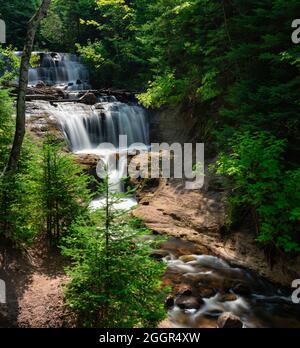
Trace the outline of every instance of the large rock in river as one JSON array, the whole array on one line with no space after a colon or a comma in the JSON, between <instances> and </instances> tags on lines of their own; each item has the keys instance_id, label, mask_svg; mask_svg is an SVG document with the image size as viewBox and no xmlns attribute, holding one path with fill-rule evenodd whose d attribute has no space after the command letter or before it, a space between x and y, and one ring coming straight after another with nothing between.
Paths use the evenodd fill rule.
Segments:
<instances>
[{"instance_id":1,"label":"large rock in river","mask_svg":"<svg viewBox=\"0 0 300 348\"><path fill-rule=\"evenodd\" d=\"M183 310L190 309L194 309L198 310L202 306L204 302L201 298L197 298L192 296L180 296L175 300L175 304L181 309L185 309Z\"/></svg>"},{"instance_id":2,"label":"large rock in river","mask_svg":"<svg viewBox=\"0 0 300 348\"><path fill-rule=\"evenodd\" d=\"M240 319L240 318L229 312L225 312L219 317L217 322L218 326L218 328L243 328L243 323Z\"/></svg>"},{"instance_id":3,"label":"large rock in river","mask_svg":"<svg viewBox=\"0 0 300 348\"><path fill-rule=\"evenodd\" d=\"M90 92L88 92L82 96L79 100L79 102L89 105L93 105L97 103L97 98L94 93Z\"/></svg>"}]
</instances>

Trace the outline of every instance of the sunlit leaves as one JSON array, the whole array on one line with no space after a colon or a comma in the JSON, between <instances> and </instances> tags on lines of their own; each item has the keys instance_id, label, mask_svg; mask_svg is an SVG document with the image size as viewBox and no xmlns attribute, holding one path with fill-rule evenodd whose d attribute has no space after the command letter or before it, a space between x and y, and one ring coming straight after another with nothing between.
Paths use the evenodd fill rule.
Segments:
<instances>
[{"instance_id":1,"label":"sunlit leaves","mask_svg":"<svg viewBox=\"0 0 300 348\"><path fill-rule=\"evenodd\" d=\"M300 216L300 194L297 188L300 184L300 170L289 171L285 172L283 168L283 162L282 155L286 146L286 141L277 139L265 133L260 133L252 135L249 132L237 134L231 144L231 153L227 154L222 154L217 162L217 173L228 177L227 186L230 189L228 199L229 208L227 212L233 212L238 208L249 209L256 212L257 218L256 224L258 232L257 240L262 243L273 243L287 252L300 252L299 226ZM231 219L236 217L231 216Z\"/></svg>"}]
</instances>

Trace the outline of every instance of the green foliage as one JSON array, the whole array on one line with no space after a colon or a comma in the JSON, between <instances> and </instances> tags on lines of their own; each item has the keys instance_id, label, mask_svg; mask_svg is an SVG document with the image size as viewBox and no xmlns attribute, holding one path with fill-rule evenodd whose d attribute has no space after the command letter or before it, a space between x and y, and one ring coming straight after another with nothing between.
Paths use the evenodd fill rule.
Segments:
<instances>
[{"instance_id":1,"label":"green foliage","mask_svg":"<svg viewBox=\"0 0 300 348\"><path fill-rule=\"evenodd\" d=\"M201 87L198 88L197 93L200 97L202 102L208 101L215 98L216 97L220 94L219 88L217 87L216 78L218 74L218 72L213 70L208 72L207 72L202 79Z\"/></svg>"},{"instance_id":2,"label":"green foliage","mask_svg":"<svg viewBox=\"0 0 300 348\"><path fill-rule=\"evenodd\" d=\"M222 154L217 162L217 173L228 177L227 186L230 190L228 201L229 206L228 211L234 214L238 209L243 208L248 210L251 214L257 229L257 240L264 244L274 243L278 247L287 252L300 252L300 232L299 228L300 214L299 208L300 204L300 197L299 192L296 188L300 183L300 173L299 169L292 171L285 172L283 168L283 160L282 156L286 145L286 141L277 139L265 133L260 133L252 135L248 132L235 135L231 143L231 154ZM230 222L234 216L229 217Z\"/></svg>"},{"instance_id":3,"label":"green foliage","mask_svg":"<svg viewBox=\"0 0 300 348\"><path fill-rule=\"evenodd\" d=\"M11 239L19 246L33 242L36 236L46 230L51 238L57 238L61 233L66 231L71 223L79 216L84 213L89 201L89 194L87 188L88 177L83 174L81 168L75 164L69 155L63 155L60 151L60 146L48 138L42 149L27 137L22 150L21 157L17 172L0 178L0 233ZM0 112L3 122L1 127L0 148L0 169L2 173L8 159L13 132L13 123L10 97L6 93L0 103L0 111L5 109L7 114ZM3 105L4 99L8 105L6 110ZM0 95L4 93L4 90L0 90Z\"/></svg>"},{"instance_id":4,"label":"green foliage","mask_svg":"<svg viewBox=\"0 0 300 348\"><path fill-rule=\"evenodd\" d=\"M11 174L9 176L1 177L0 184L0 202L1 206L0 219L0 229L2 234L14 241L17 245L21 245L31 243L37 234L41 232L43 228L43 216L41 194L40 195L42 178L40 152L37 146L27 138L23 147L19 167L17 173Z\"/></svg>"},{"instance_id":5,"label":"green foliage","mask_svg":"<svg viewBox=\"0 0 300 348\"><path fill-rule=\"evenodd\" d=\"M10 98L8 90L0 88L0 172L3 171L8 159L10 149L10 145L12 141L13 133L13 116L12 118L14 112L13 107L13 102L12 98Z\"/></svg>"},{"instance_id":6,"label":"green foliage","mask_svg":"<svg viewBox=\"0 0 300 348\"><path fill-rule=\"evenodd\" d=\"M35 46L36 49L44 48L55 51L65 51L72 52L75 48L75 43L81 43L86 42L89 36L93 35L93 29L92 31L81 24L81 18L88 19L95 13L95 0L52 0L47 16L43 21L36 37ZM0 18L6 21L7 29L7 43L13 45L19 50L23 50L25 35L27 27L27 23L34 13L41 2L40 0L13 0L7 1L1 0Z\"/></svg>"},{"instance_id":7,"label":"green foliage","mask_svg":"<svg viewBox=\"0 0 300 348\"><path fill-rule=\"evenodd\" d=\"M77 43L77 49L79 54L83 57L84 61L88 66L91 73L91 80L93 85L100 86L111 86L111 79L115 72L118 67L114 63L108 56L106 49L101 42L95 40L94 44L89 42L86 46L81 46Z\"/></svg>"},{"instance_id":8,"label":"green foliage","mask_svg":"<svg viewBox=\"0 0 300 348\"><path fill-rule=\"evenodd\" d=\"M141 100L154 100L153 106L159 106L177 103L178 104L185 100L194 101L200 100L199 94L202 87L202 82L208 79L203 60L204 56L204 49L203 34L205 30L204 21L213 11L210 10L211 5L206 1L186 1L178 0L174 1L164 0L157 0L148 5L149 20L142 26L139 35L144 45L144 49L148 57L153 74L146 93ZM175 88L166 90L166 81L164 77L172 71L172 83ZM213 84L212 82L209 87L212 88ZM217 13L213 13L216 18Z\"/></svg>"},{"instance_id":9,"label":"green foliage","mask_svg":"<svg viewBox=\"0 0 300 348\"><path fill-rule=\"evenodd\" d=\"M115 87L136 89L144 87L146 75L150 77L148 71L148 63L139 34L139 28L145 17L145 13L147 10L146 1L122 1L109 0L105 1L96 1L96 10L90 20L84 20L81 22L91 29L91 35L87 43L79 46L79 52L90 65L92 73L93 83L96 87Z\"/></svg>"},{"instance_id":10,"label":"green foliage","mask_svg":"<svg viewBox=\"0 0 300 348\"><path fill-rule=\"evenodd\" d=\"M187 87L185 82L189 81L180 81L176 80L173 72L168 72L166 75L158 77L155 81L149 83L149 89L147 93L140 94L138 98L142 104L149 108L150 107L159 107L167 103L170 105L178 105L183 97L182 97L186 92ZM176 94L173 93L176 91Z\"/></svg>"},{"instance_id":11,"label":"green foliage","mask_svg":"<svg viewBox=\"0 0 300 348\"><path fill-rule=\"evenodd\" d=\"M27 27L27 23L34 13L40 3L40 0L8 0L10 1L1 0L0 14L0 18L6 22L7 28L7 43L15 46L19 50L23 49L24 41Z\"/></svg>"},{"instance_id":12,"label":"green foliage","mask_svg":"<svg viewBox=\"0 0 300 348\"><path fill-rule=\"evenodd\" d=\"M20 62L18 57L16 56L15 56L13 48L10 46L6 47L8 48L3 48L0 44L0 85L4 85L13 80L17 77L17 74Z\"/></svg>"},{"instance_id":13,"label":"green foliage","mask_svg":"<svg viewBox=\"0 0 300 348\"><path fill-rule=\"evenodd\" d=\"M61 152L61 144L57 143L53 137L48 136L43 145L43 160L42 164L43 172L42 198L46 217L47 228L47 232L50 238L59 238L62 233L67 230L74 220L84 213L89 203L88 178L83 172L81 167L75 163L71 156Z\"/></svg>"},{"instance_id":14,"label":"green foliage","mask_svg":"<svg viewBox=\"0 0 300 348\"><path fill-rule=\"evenodd\" d=\"M223 172L238 182L238 192L231 204L233 214L236 206L250 206L259 229L259 240L263 242L275 241L277 245L287 250L297 250L296 245L288 245L287 239L295 243L298 229L296 193L291 189L298 179L296 168L299 164L300 136L299 112L300 66L299 60L300 46L291 42L291 21L300 10L299 0L255 0L251 1L239 0L224 1L210 0L53 0L47 18L43 21L36 46L56 51L78 51L89 65L92 73L92 82L95 87L110 87L140 90L139 100L148 108L166 105L184 104L192 107L194 117L209 118L200 124L209 125L196 130L201 136L215 141L217 151L240 154L243 159L241 169L235 162L232 168L224 168ZM1 5L0 14L7 23L8 43L22 49L26 23L38 5L39 0L31 0L24 3L19 0L12 0ZM9 144L11 140L10 102L6 91L0 90L0 164L2 168L7 158ZM14 78L18 62L12 55L12 49L0 49L0 83L3 84ZM240 153L234 134L242 129L252 130L242 140L248 151ZM269 152L259 158L259 150L266 141ZM267 132L266 139L250 135L258 132ZM272 146L281 154L272 158ZM269 161L273 167L273 177L268 169ZM228 163L229 154L219 160ZM268 206L266 197L271 197L272 207ZM281 208L281 203L289 201L288 206ZM280 192L280 198L276 197L275 191ZM250 148L257 145L256 152ZM257 168L250 167L257 162ZM251 145L246 145L246 137Z\"/></svg>"},{"instance_id":15,"label":"green foliage","mask_svg":"<svg viewBox=\"0 0 300 348\"><path fill-rule=\"evenodd\" d=\"M50 7L48 11L47 17L42 21L40 30L42 37L47 41L49 47L56 45L56 51L58 47L59 48L62 43L65 43L64 38L65 40L64 33L64 24L61 18L61 14L57 10L53 4L55 4L55 1Z\"/></svg>"},{"instance_id":16,"label":"green foliage","mask_svg":"<svg viewBox=\"0 0 300 348\"><path fill-rule=\"evenodd\" d=\"M164 300L166 293L161 286L161 278L165 271L166 265L156 261L149 256L154 243L142 237L148 232L135 220L123 212L114 209L114 204L118 203L122 195L110 193L108 189L108 178L105 178L102 187L105 195L103 208L83 219L79 219L72 226L69 236L64 239L63 254L70 257L74 262L68 270L71 280L66 289L66 297L68 305L80 314L85 326L90 327L124 328L141 327L154 327L165 317Z\"/></svg>"},{"instance_id":17,"label":"green foliage","mask_svg":"<svg viewBox=\"0 0 300 348\"><path fill-rule=\"evenodd\" d=\"M299 45L293 45L290 39L291 33L291 17L300 10L298 1L264 0L247 1L237 0L232 1L202 0L160 0L148 1L98 1L98 11L86 24L98 31L98 35L92 36L89 44L80 46L80 52L94 67L95 78L100 86L135 88L148 89L138 97L142 103L148 107L155 107L186 102L199 105L199 110L203 110L202 104L212 120L215 130L219 130L218 137L224 137L223 130L250 126L255 130L266 130L279 137L288 139L287 149L291 160L295 160L299 146L298 92L299 88Z\"/></svg>"},{"instance_id":18,"label":"green foliage","mask_svg":"<svg viewBox=\"0 0 300 348\"><path fill-rule=\"evenodd\" d=\"M86 43L89 37L95 36L95 32L94 28L83 25L84 21L89 19L95 15L95 0L52 0L47 16L43 21L41 25L40 38L47 47L47 49L54 51L73 52L75 51L75 44L81 44Z\"/></svg>"}]
</instances>

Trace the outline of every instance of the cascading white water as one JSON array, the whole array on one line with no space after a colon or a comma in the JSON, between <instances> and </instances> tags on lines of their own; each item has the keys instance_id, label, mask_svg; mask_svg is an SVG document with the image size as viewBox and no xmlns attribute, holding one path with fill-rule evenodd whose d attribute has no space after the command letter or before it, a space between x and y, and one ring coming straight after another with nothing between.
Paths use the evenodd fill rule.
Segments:
<instances>
[{"instance_id":1,"label":"cascading white water","mask_svg":"<svg viewBox=\"0 0 300 348\"><path fill-rule=\"evenodd\" d=\"M127 146L137 143L149 144L148 125L146 111L140 106L132 104L121 103L113 96L103 96L98 98L98 104L91 106L85 104L68 102L60 103L52 103L38 102L38 108L55 117L58 121L71 150L75 153L82 154L94 154L98 155L108 168L110 187L112 191L122 191L122 187L121 178L127 175L127 159L122 156L119 149L119 135L127 135ZM34 52L39 58L38 67L31 68L29 72L29 86L35 86L41 81L47 85L74 91L89 89L90 87L88 71L81 58L73 54L59 53ZM99 148L99 144L108 143L114 145L116 150L111 152L111 149ZM75 93L69 92L68 94L76 99ZM95 207L101 200L93 203ZM16 54L20 55L23 53L17 52Z\"/></svg>"},{"instance_id":2,"label":"cascading white water","mask_svg":"<svg viewBox=\"0 0 300 348\"><path fill-rule=\"evenodd\" d=\"M174 291L167 304L169 321L168 326L176 328L216 328L218 317L225 312L229 312L239 317L243 323L244 327L250 328L259 327L299 327L300 319L300 307L293 303L289 289L281 289L276 285L271 283L248 270L230 264L222 259L212 255L196 254L199 246L187 241L171 238L161 246L161 255L165 255L163 259L167 264L167 270L165 275L166 283L174 286Z\"/></svg>"},{"instance_id":3,"label":"cascading white water","mask_svg":"<svg viewBox=\"0 0 300 348\"><path fill-rule=\"evenodd\" d=\"M54 114L59 120L70 146L74 152L91 150L94 154L98 146L103 143L110 143L117 147L119 144L119 135L127 135L128 141L128 146L136 142L141 142L145 144L149 144L148 133L148 128L145 110L141 107L136 105L130 105L115 101L110 102L102 102L91 108L78 104L72 104L66 103L60 104L53 110Z\"/></svg>"},{"instance_id":4,"label":"cascading white water","mask_svg":"<svg viewBox=\"0 0 300 348\"><path fill-rule=\"evenodd\" d=\"M98 146L103 143L110 143L119 148L119 135L127 135L128 146L134 143L141 142L139 143L149 144L149 135L146 111L141 107L137 105L130 105L113 100L109 102L101 102L93 106L77 103L60 103L50 106L47 111L58 119L69 145L73 152L97 153Z\"/></svg>"},{"instance_id":5,"label":"cascading white water","mask_svg":"<svg viewBox=\"0 0 300 348\"><path fill-rule=\"evenodd\" d=\"M39 60L36 67L29 69L29 86L34 86L41 81L50 86L61 85L70 90L83 90L90 89L88 69L86 67L83 63L81 58L74 54L49 52L51 53L43 52L34 52L33 54L39 57ZM20 56L22 52L17 52L16 55Z\"/></svg>"},{"instance_id":6,"label":"cascading white water","mask_svg":"<svg viewBox=\"0 0 300 348\"><path fill-rule=\"evenodd\" d=\"M149 134L147 116L145 109L137 105L131 105L119 102L113 97L101 97L96 105L90 106L85 104L68 102L55 104L43 103L39 103L39 109L45 109L45 112L52 115L58 120L67 141L72 151L78 154L93 154L98 155L108 168L110 189L111 191L118 192L123 190L121 179L127 175L127 159L121 154L128 149L119 149L119 135L127 135L127 145L129 146L135 143L149 144ZM128 208L136 204L136 200L129 199L120 203L119 208ZM99 146L105 143L113 144L117 151L112 151ZM102 201L101 198L93 202L92 209L101 206Z\"/></svg>"}]
</instances>

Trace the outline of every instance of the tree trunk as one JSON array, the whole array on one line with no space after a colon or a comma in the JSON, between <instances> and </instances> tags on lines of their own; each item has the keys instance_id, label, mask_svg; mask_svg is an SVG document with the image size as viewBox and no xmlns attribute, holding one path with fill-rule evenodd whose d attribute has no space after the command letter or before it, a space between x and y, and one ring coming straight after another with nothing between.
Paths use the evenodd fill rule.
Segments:
<instances>
[{"instance_id":1,"label":"tree trunk","mask_svg":"<svg viewBox=\"0 0 300 348\"><path fill-rule=\"evenodd\" d=\"M30 60L31 56L36 32L39 24L41 20L45 17L50 4L52 0L43 0L41 5L35 14L28 23L27 33L23 52L21 60L19 83L19 87L17 101L16 123L16 127L14 140L8 163L5 169L3 174L5 175L8 173L16 171L17 167L25 134L25 112L26 107L25 103L27 87L28 83L28 75Z\"/></svg>"},{"instance_id":2,"label":"tree trunk","mask_svg":"<svg viewBox=\"0 0 300 348\"><path fill-rule=\"evenodd\" d=\"M106 245L106 269L108 272L108 266L109 248L109 231L110 223L109 204L109 180L108 175L105 179L106 193L105 191L106 204L105 211L106 209L105 220L105 232L106 242L105 247Z\"/></svg>"}]
</instances>

